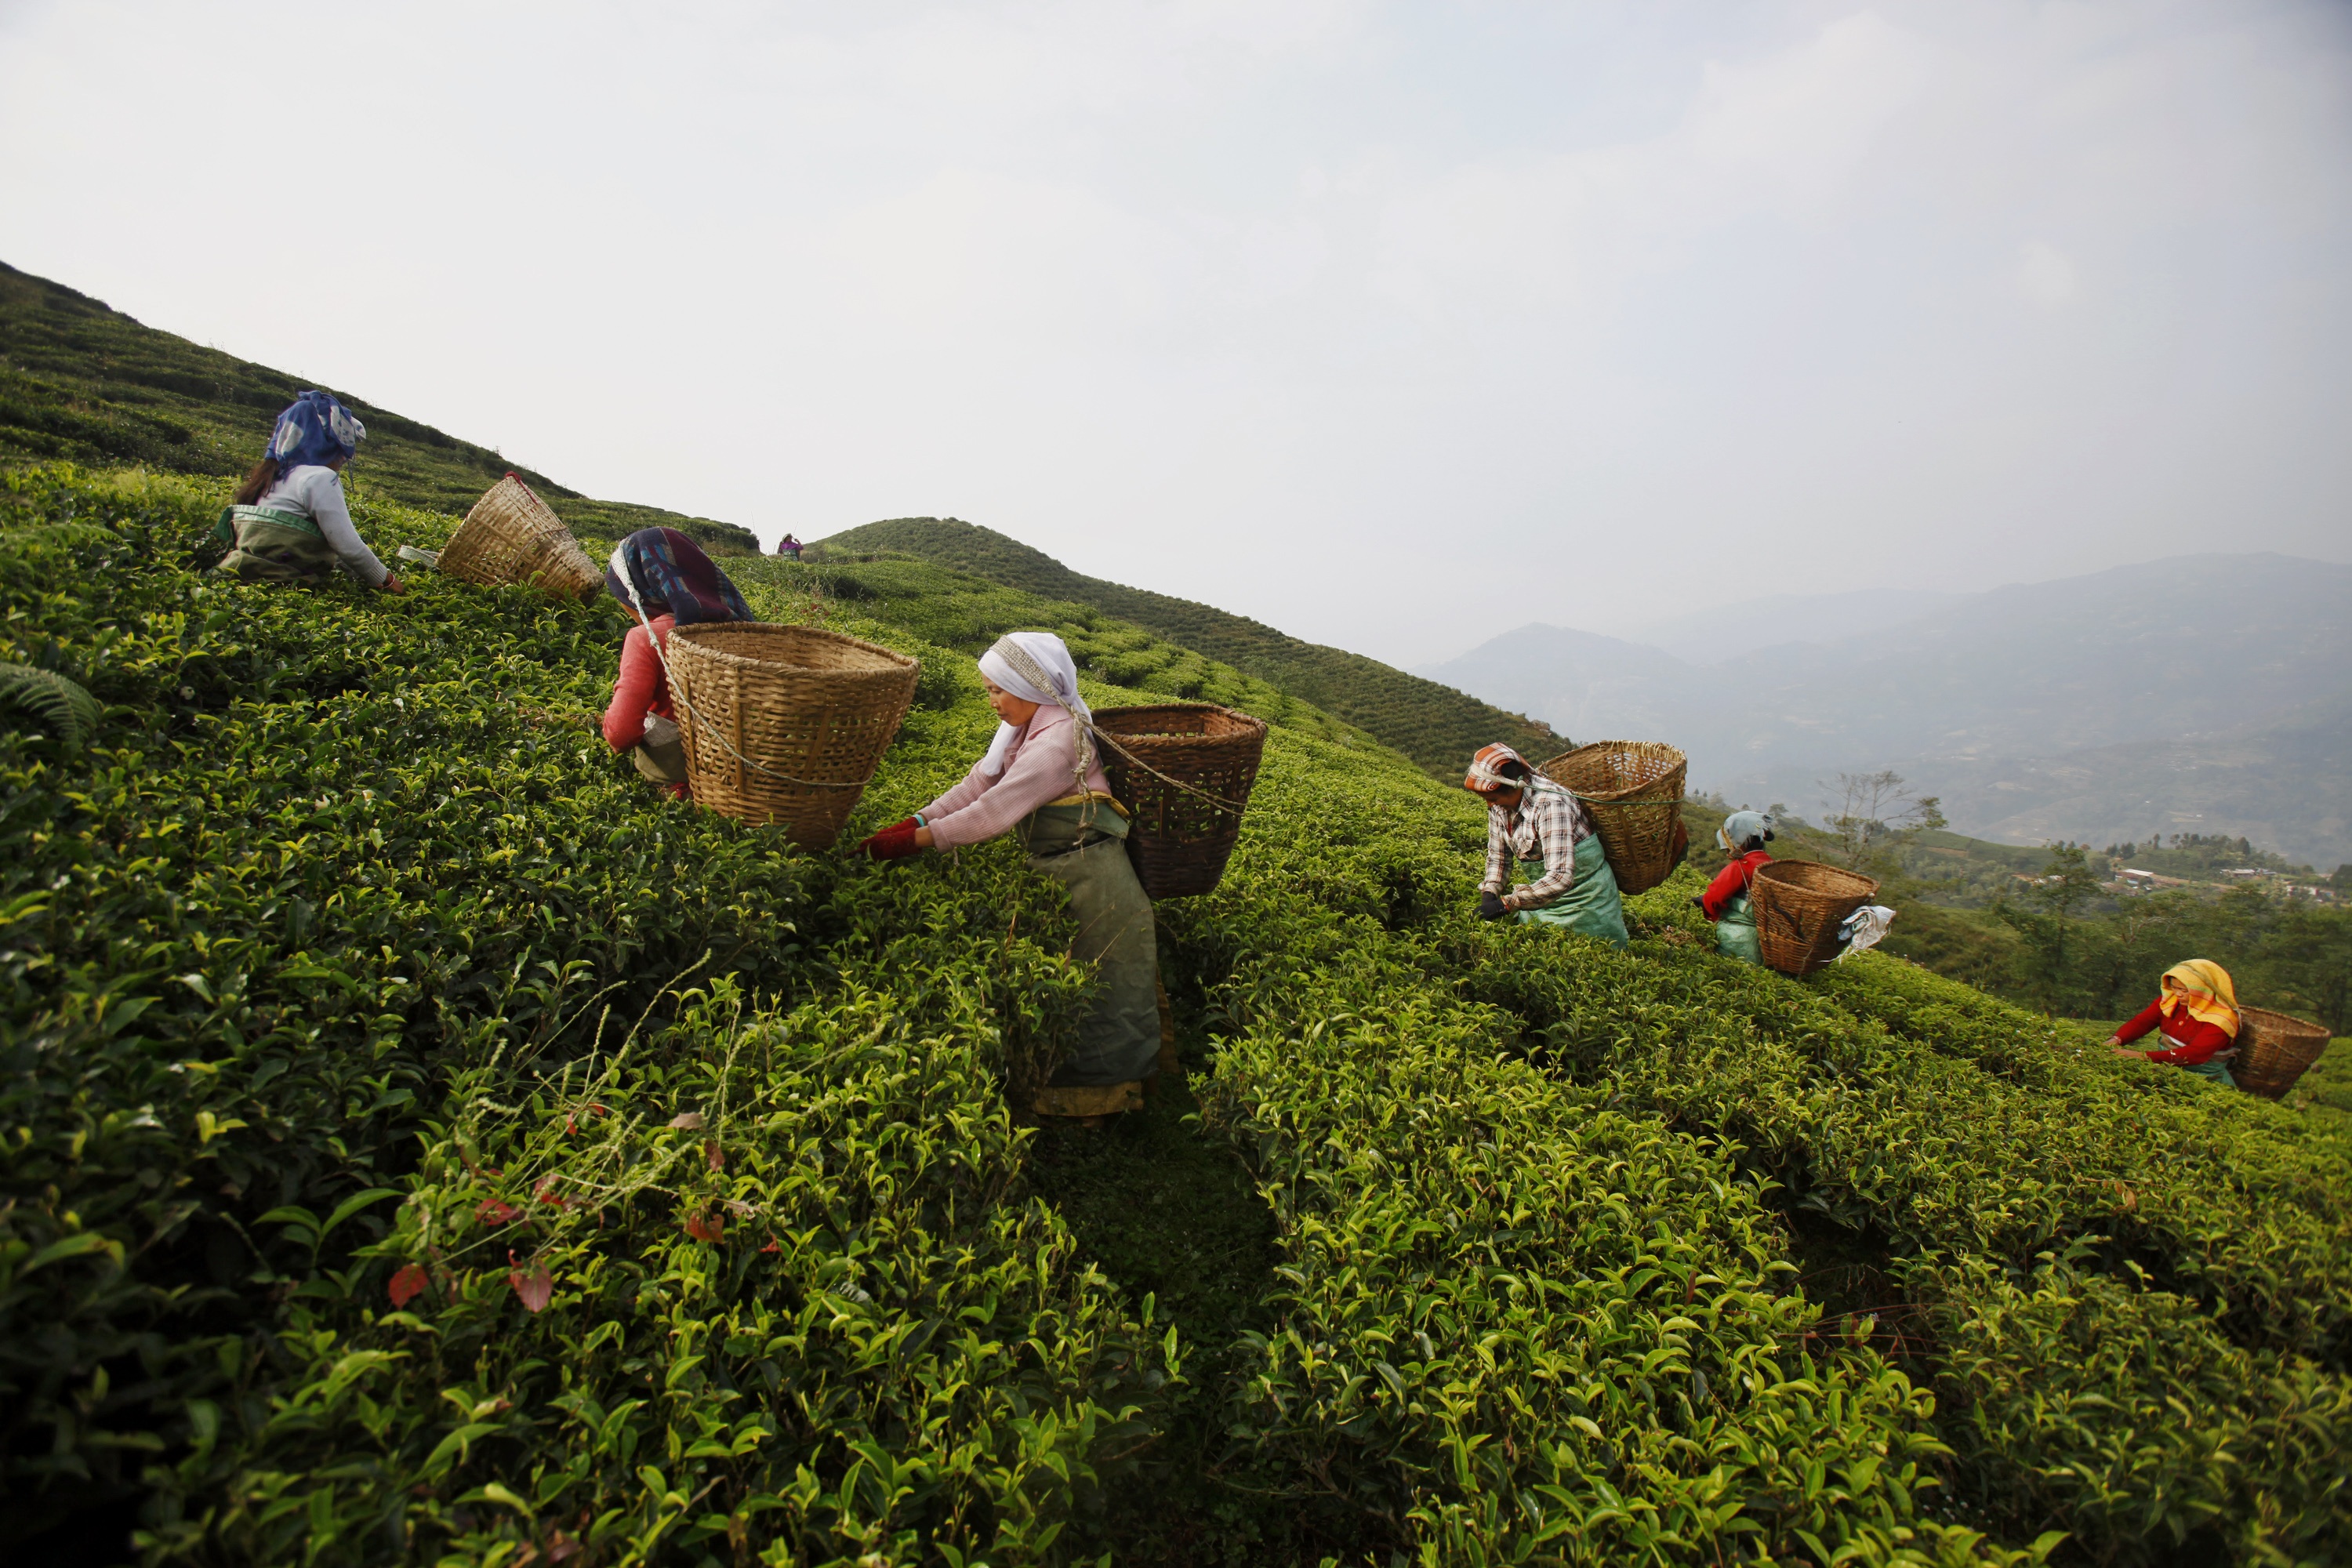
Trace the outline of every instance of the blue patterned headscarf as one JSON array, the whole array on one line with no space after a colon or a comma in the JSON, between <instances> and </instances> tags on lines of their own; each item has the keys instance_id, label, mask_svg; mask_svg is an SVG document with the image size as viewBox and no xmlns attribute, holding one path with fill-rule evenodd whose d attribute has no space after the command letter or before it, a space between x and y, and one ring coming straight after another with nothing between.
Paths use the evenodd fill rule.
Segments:
<instances>
[{"instance_id":1,"label":"blue patterned headscarf","mask_svg":"<svg viewBox=\"0 0 2352 1568\"><path fill-rule=\"evenodd\" d=\"M366 435L363 425L328 393L304 389L294 403L279 415L267 455L278 462L281 474L299 466L322 466L338 457L348 459Z\"/></svg>"},{"instance_id":2,"label":"blue patterned headscarf","mask_svg":"<svg viewBox=\"0 0 2352 1568\"><path fill-rule=\"evenodd\" d=\"M605 576L608 592L647 619L668 613L679 626L713 621L751 621L754 616L736 586L691 538L673 529L656 527L637 531L625 538L613 552Z\"/></svg>"}]
</instances>

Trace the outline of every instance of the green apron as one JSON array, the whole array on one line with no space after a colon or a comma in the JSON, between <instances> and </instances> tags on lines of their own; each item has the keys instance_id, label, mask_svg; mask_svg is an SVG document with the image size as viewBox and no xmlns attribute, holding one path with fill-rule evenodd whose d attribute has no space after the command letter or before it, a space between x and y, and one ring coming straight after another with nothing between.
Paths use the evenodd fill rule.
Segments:
<instances>
[{"instance_id":1,"label":"green apron","mask_svg":"<svg viewBox=\"0 0 2352 1568\"><path fill-rule=\"evenodd\" d=\"M1749 895L1743 891L1727 902L1722 914L1716 922L1718 953L1761 966L1760 941Z\"/></svg>"},{"instance_id":2,"label":"green apron","mask_svg":"<svg viewBox=\"0 0 2352 1568\"><path fill-rule=\"evenodd\" d=\"M215 535L232 547L214 571L249 581L314 581L331 576L340 567L340 560L313 521L301 514L250 506L234 506L225 509L215 525Z\"/></svg>"},{"instance_id":3,"label":"green apron","mask_svg":"<svg viewBox=\"0 0 2352 1568\"><path fill-rule=\"evenodd\" d=\"M1572 858L1573 878L1569 889L1543 907L1520 910L1517 917L1522 923L1565 927L1622 948L1628 944L1618 883L1596 833L1577 843ZM1540 879L1546 868L1540 858L1520 861L1532 879Z\"/></svg>"},{"instance_id":4,"label":"green apron","mask_svg":"<svg viewBox=\"0 0 2352 1568\"><path fill-rule=\"evenodd\" d=\"M1062 883L1078 926L1071 957L1095 967L1098 989L1069 1057L1049 1081L1054 1086L1106 1086L1139 1081L1155 1072L1161 1044L1153 910L1130 863L1124 842L1129 825L1109 804L1096 802L1044 805L1023 819L1015 829L1032 868Z\"/></svg>"}]
</instances>

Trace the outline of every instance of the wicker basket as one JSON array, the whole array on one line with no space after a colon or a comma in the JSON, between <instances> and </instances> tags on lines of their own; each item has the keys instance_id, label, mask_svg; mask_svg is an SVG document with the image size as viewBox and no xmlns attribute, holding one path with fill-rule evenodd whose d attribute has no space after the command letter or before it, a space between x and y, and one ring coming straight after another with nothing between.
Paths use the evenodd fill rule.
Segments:
<instances>
[{"instance_id":1,"label":"wicker basket","mask_svg":"<svg viewBox=\"0 0 2352 1568\"><path fill-rule=\"evenodd\" d=\"M439 571L481 585L531 584L561 597L585 597L602 589L604 571L583 552L565 524L516 475L509 473L483 495L440 553L436 565Z\"/></svg>"},{"instance_id":2,"label":"wicker basket","mask_svg":"<svg viewBox=\"0 0 2352 1568\"><path fill-rule=\"evenodd\" d=\"M1841 922L1876 894L1880 884L1874 879L1837 868L1802 860L1777 860L1758 867L1748 892L1765 965L1786 974L1801 975L1812 973L1833 960L1838 952Z\"/></svg>"},{"instance_id":3,"label":"wicker basket","mask_svg":"<svg viewBox=\"0 0 2352 1568\"><path fill-rule=\"evenodd\" d=\"M781 826L794 843L812 849L829 846L851 813L910 705L919 672L918 660L852 637L809 626L725 621L676 627L667 639L667 658L693 798L703 806L749 822Z\"/></svg>"},{"instance_id":4,"label":"wicker basket","mask_svg":"<svg viewBox=\"0 0 2352 1568\"><path fill-rule=\"evenodd\" d=\"M2280 1100L2325 1050L2330 1039L2328 1029L2275 1011L2251 1006L2240 1008L2241 1027L2235 1042L2239 1054L2228 1068L2238 1087L2266 1099Z\"/></svg>"},{"instance_id":5,"label":"wicker basket","mask_svg":"<svg viewBox=\"0 0 2352 1568\"><path fill-rule=\"evenodd\" d=\"M1538 772L1574 793L1591 816L1622 894L1631 896L1664 883L1677 864L1676 840L1686 768L1685 753L1671 745L1650 742L1604 741L1583 745L1543 763Z\"/></svg>"},{"instance_id":6,"label":"wicker basket","mask_svg":"<svg viewBox=\"0 0 2352 1568\"><path fill-rule=\"evenodd\" d=\"M1181 703L1097 710L1093 716L1104 763L1116 796L1132 814L1127 847L1147 896L1155 900L1206 893L1216 888L1239 834L1243 814L1260 764L1267 727L1255 718L1211 704Z\"/></svg>"}]
</instances>

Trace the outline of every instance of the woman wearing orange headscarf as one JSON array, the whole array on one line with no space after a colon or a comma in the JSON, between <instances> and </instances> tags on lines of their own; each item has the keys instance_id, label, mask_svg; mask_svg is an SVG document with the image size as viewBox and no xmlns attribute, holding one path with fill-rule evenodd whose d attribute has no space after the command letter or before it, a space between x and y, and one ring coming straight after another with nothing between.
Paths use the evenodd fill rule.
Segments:
<instances>
[{"instance_id":1,"label":"woman wearing orange headscarf","mask_svg":"<svg viewBox=\"0 0 2352 1568\"><path fill-rule=\"evenodd\" d=\"M2176 964L2163 974L2158 999L2119 1028L2108 1042L2119 1055L2145 1056L2147 1060L2176 1065L2227 1086L2236 1087L2225 1063L2232 1057L2240 1023L2231 978L2219 964L2199 958ZM2126 1043L2145 1037L2152 1030L2160 1030L2165 1047L2143 1053L2130 1049Z\"/></svg>"}]
</instances>

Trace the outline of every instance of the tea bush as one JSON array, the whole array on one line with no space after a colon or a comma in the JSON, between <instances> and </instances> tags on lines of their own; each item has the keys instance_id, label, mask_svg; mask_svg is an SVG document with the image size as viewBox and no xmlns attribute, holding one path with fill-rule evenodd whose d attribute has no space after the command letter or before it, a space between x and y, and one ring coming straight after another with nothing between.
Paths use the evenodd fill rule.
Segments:
<instances>
[{"instance_id":1,"label":"tea bush","mask_svg":"<svg viewBox=\"0 0 2352 1568\"><path fill-rule=\"evenodd\" d=\"M2347 1553L2347 1155L2336 1113L2274 1106L2107 1055L2090 1037L1874 954L1797 983L1715 957L1689 871L1630 904L1631 951L1469 917L1484 830L1476 805L1289 694L1122 623L920 562L729 563L764 616L817 620L923 657L919 698L851 831L903 816L957 777L988 736L968 655L1013 625L1062 628L1098 703L1208 695L1274 720L1265 769L1224 886L1160 910L1166 975L1206 1062L1201 1134L1237 1152L1276 1229L1270 1297L1216 1343L1180 1342L1154 1302L1105 1276L1036 1191L1001 1079L1055 1058L1085 992L1059 905L1008 844L879 868L675 805L647 788L593 732L625 620L615 608L420 577L404 598L214 583L188 569L219 496L190 482L37 468L8 474L0 503L1 659L80 684L101 710L80 751L20 709L0 713L0 1541L134 1517L148 1563L1053 1563L1125 1552L1102 1497L1126 1487L1179 1418L1204 1437L1202 1485L1258 1512L1238 1540L1413 1563L2329 1561ZM353 488L372 542L439 543L453 523Z\"/></svg>"}]
</instances>

